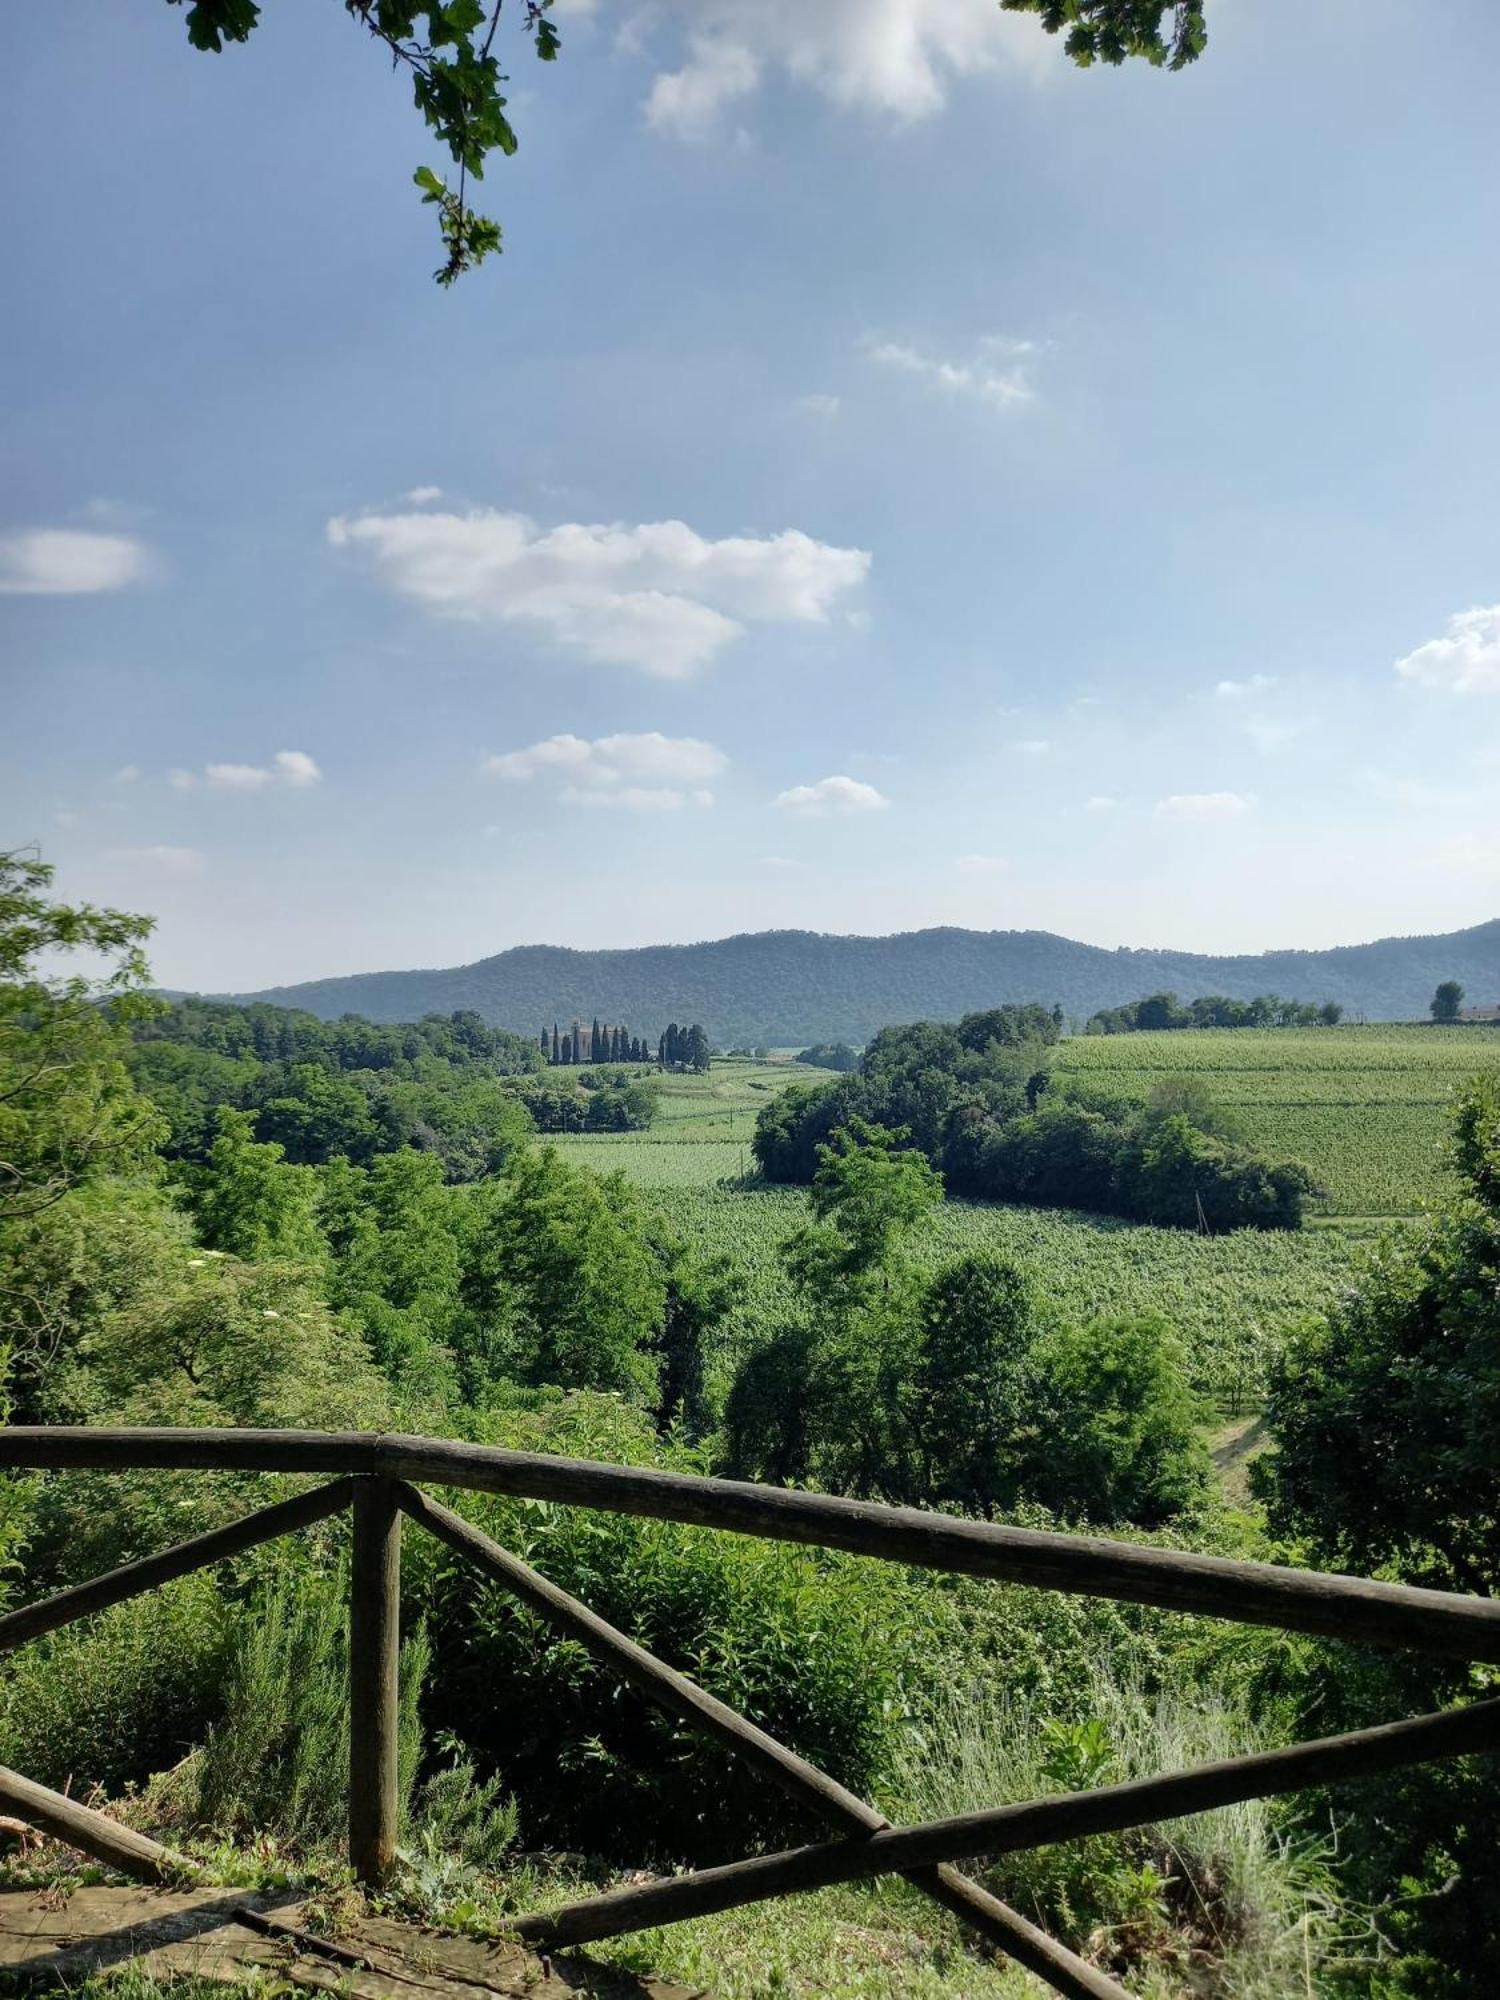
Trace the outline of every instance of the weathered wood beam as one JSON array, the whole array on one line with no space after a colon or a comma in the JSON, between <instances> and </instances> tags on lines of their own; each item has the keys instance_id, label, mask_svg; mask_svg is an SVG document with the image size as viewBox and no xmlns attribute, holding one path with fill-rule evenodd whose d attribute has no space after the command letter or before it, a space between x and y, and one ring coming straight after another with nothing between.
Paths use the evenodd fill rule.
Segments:
<instances>
[{"instance_id":1,"label":"weathered wood beam","mask_svg":"<svg viewBox=\"0 0 1500 2000\"><path fill-rule=\"evenodd\" d=\"M162 1845L95 1810L24 1777L0 1765L0 1809L133 1878L160 1883L193 1880L199 1873L191 1864Z\"/></svg>"},{"instance_id":2,"label":"weathered wood beam","mask_svg":"<svg viewBox=\"0 0 1500 2000\"><path fill-rule=\"evenodd\" d=\"M353 1544L350 1586L350 1761L348 1814L350 1863L357 1880L368 1886L379 1886L388 1876L395 1861L398 1827L398 1672L399 1654L400 1514L392 1481L367 1477L356 1482L353 1500Z\"/></svg>"},{"instance_id":3,"label":"weathered wood beam","mask_svg":"<svg viewBox=\"0 0 1500 2000\"><path fill-rule=\"evenodd\" d=\"M529 1497L840 1549L878 1559L1326 1636L1381 1647L1406 1647L1441 1656L1500 1662L1500 1601L1084 1536L1023 1529L812 1493L418 1437L281 1431L13 1427L0 1429L0 1465L31 1467L242 1469L334 1475L356 1473Z\"/></svg>"},{"instance_id":4,"label":"weathered wood beam","mask_svg":"<svg viewBox=\"0 0 1500 2000\"><path fill-rule=\"evenodd\" d=\"M838 1842L809 1846L607 1893L557 1910L513 1920L509 1928L525 1942L560 1948L786 1895L975 1855L992 1855L1129 1829L1273 1794L1363 1778L1441 1758L1500 1750L1500 1699L1446 1712L1080 1793L1041 1799Z\"/></svg>"},{"instance_id":5,"label":"weathered wood beam","mask_svg":"<svg viewBox=\"0 0 1500 2000\"><path fill-rule=\"evenodd\" d=\"M261 1543L300 1530L349 1506L355 1482L344 1478L256 1512L226 1526L189 1539L155 1555L141 1558L0 1617L0 1654L174 1579L239 1554Z\"/></svg>"},{"instance_id":6,"label":"weathered wood beam","mask_svg":"<svg viewBox=\"0 0 1500 2000\"><path fill-rule=\"evenodd\" d=\"M881 1832L890 1823L871 1806L624 1634L461 1517L403 1482L396 1488L399 1505L416 1522L608 1666L649 1701L721 1743L760 1770L800 1804L857 1833ZM1071 2000L1128 2000L1121 1987L982 1888L947 1865L907 1871L910 1881Z\"/></svg>"}]
</instances>

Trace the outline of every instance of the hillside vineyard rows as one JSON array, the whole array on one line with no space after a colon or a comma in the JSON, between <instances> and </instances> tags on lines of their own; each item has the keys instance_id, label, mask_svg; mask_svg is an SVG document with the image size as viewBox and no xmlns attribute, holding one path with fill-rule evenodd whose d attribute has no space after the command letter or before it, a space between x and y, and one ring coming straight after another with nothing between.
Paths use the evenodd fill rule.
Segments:
<instances>
[{"instance_id":1,"label":"hillside vineyard rows","mask_svg":"<svg viewBox=\"0 0 1500 2000\"><path fill-rule=\"evenodd\" d=\"M961 1253L983 1249L1021 1261L1055 1312L1076 1318L1160 1312L1182 1337L1194 1386L1228 1409L1255 1393L1267 1354L1302 1320L1346 1290L1381 1237L1443 1193L1445 1140L1457 1089L1478 1071L1500 1072L1500 1029L1446 1029L1384 1025L1298 1030L1207 1030L1067 1038L1052 1053L1055 1071L1087 1074L1125 1095L1144 1098L1161 1077L1201 1076L1249 1143L1310 1164L1327 1193L1314 1202L1312 1227L1293 1233L1238 1232L1209 1238L1091 1215L947 1202L924 1235L917 1254L934 1268ZM660 1109L649 1133L566 1137L553 1140L570 1160L624 1172L701 1251L730 1250L747 1270L747 1295L723 1331L715 1370L726 1383L745 1351L791 1304L780 1250L807 1212L801 1190L766 1187L754 1177L749 1141L757 1111L780 1088L827 1078L798 1064L720 1061L707 1077L666 1077Z\"/></svg>"}]
</instances>

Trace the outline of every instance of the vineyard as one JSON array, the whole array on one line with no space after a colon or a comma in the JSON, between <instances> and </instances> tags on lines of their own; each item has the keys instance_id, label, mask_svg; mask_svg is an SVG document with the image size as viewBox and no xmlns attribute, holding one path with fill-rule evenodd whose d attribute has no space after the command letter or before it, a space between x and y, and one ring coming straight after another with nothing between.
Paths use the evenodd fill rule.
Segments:
<instances>
[{"instance_id":1,"label":"vineyard","mask_svg":"<svg viewBox=\"0 0 1500 2000\"><path fill-rule=\"evenodd\" d=\"M1500 1067L1500 1030L1377 1026L1311 1030L1181 1031L1067 1039L1054 1052L1054 1067L1143 1098L1162 1077L1201 1077L1247 1142L1277 1156L1306 1160L1329 1191L1312 1226L1299 1233L1242 1232L1209 1238L1088 1215L949 1202L927 1234L921 1253L935 1265L972 1248L991 1249L1021 1261L1054 1311L1072 1318L1155 1312L1173 1323L1185 1343L1195 1384L1230 1411L1254 1396L1266 1354L1300 1317L1325 1305L1354 1275L1391 1220L1414 1215L1443 1189L1443 1145L1452 1094L1476 1070ZM758 1107L789 1082L826 1080L825 1072L749 1061L717 1064L708 1077L667 1077L661 1113L650 1133L569 1137L559 1143L568 1156L606 1170L617 1168L652 1194L680 1231L702 1249L731 1249L746 1269L749 1288L717 1358L722 1387L744 1350L765 1337L790 1304L778 1250L803 1213L805 1198L798 1190L765 1188L754 1176L749 1141Z\"/></svg>"},{"instance_id":2,"label":"vineyard","mask_svg":"<svg viewBox=\"0 0 1500 2000\"><path fill-rule=\"evenodd\" d=\"M1480 1070L1500 1071L1500 1029L1477 1027L1459 1029L1385 1024L1304 1030L1219 1030L1154 1032L1071 1038L1058 1046L1054 1069L1098 1081L1123 1094L1143 1097L1165 1077L1192 1076L1206 1083L1246 1143L1270 1155L1303 1160L1328 1191L1319 1206L1329 1215L1370 1217L1414 1214L1441 1192L1443 1146L1452 1099L1463 1082Z\"/></svg>"}]
</instances>

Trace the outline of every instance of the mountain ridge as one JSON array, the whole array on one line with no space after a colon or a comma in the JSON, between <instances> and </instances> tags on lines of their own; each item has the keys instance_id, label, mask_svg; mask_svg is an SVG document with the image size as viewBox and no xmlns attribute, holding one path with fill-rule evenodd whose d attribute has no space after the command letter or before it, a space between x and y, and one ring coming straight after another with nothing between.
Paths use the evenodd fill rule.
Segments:
<instances>
[{"instance_id":1,"label":"mountain ridge","mask_svg":"<svg viewBox=\"0 0 1500 2000\"><path fill-rule=\"evenodd\" d=\"M606 1015L654 1036L671 1018L701 1021L715 1042L784 1045L826 1039L866 1040L884 1024L921 1018L947 1018L1009 1000L1039 999L1076 1018L1167 988L1187 999L1212 991L1243 999L1270 990L1301 1001L1338 1001L1350 1016L1383 1019L1423 1018L1436 983L1456 977L1473 1003L1500 999L1500 917L1456 932L1390 937L1353 945L1276 950L1253 954L1203 954L1158 947L1100 947L1039 930L979 931L947 926L873 937L791 929L749 932L691 943L593 950L553 945L518 945L463 966L355 973L216 997L300 1007L325 1019L351 1011L380 1022L471 1007L491 1024L534 1034L553 1020Z\"/></svg>"}]
</instances>

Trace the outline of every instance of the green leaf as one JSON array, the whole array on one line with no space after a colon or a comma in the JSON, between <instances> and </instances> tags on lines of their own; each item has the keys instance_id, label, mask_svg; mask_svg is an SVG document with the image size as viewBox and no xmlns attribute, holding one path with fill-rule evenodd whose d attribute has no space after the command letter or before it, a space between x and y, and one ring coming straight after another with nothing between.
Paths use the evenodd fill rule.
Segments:
<instances>
[{"instance_id":1,"label":"green leaf","mask_svg":"<svg viewBox=\"0 0 1500 2000\"><path fill-rule=\"evenodd\" d=\"M440 200L447 192L445 182L429 167L424 165L415 170L412 181L423 190L429 200Z\"/></svg>"}]
</instances>

